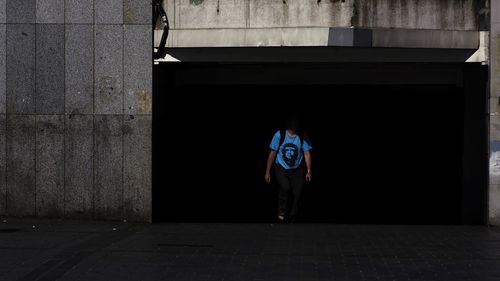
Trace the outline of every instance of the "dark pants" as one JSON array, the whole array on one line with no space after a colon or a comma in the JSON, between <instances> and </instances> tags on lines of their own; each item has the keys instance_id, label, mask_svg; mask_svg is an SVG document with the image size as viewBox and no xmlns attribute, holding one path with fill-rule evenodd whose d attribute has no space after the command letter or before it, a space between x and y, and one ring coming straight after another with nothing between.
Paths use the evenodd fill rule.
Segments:
<instances>
[{"instance_id":1,"label":"dark pants","mask_svg":"<svg viewBox=\"0 0 500 281\"><path fill-rule=\"evenodd\" d=\"M298 208L298 204L301 194L305 179L304 171L301 166L295 169L284 169L281 165L277 164L275 166L276 174L276 178L278 183L280 187L279 194L279 207L280 213L288 214L292 217L296 215Z\"/></svg>"}]
</instances>

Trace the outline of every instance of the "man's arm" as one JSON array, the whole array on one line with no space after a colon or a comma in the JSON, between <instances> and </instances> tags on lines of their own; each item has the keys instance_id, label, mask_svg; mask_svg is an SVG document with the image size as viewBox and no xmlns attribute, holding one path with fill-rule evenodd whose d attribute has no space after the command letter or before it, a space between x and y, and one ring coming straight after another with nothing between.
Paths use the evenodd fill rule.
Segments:
<instances>
[{"instance_id":1,"label":"man's arm","mask_svg":"<svg viewBox=\"0 0 500 281\"><path fill-rule=\"evenodd\" d=\"M311 155L310 151L305 151L304 154L304 156L306 164L307 170L306 177L306 181L311 181L311 163L312 165Z\"/></svg>"},{"instance_id":2,"label":"man's arm","mask_svg":"<svg viewBox=\"0 0 500 281\"><path fill-rule=\"evenodd\" d=\"M265 179L267 183L270 183L271 178L270 175L270 171L276 155L277 151L273 150L271 150L268 156L266 168Z\"/></svg>"}]
</instances>

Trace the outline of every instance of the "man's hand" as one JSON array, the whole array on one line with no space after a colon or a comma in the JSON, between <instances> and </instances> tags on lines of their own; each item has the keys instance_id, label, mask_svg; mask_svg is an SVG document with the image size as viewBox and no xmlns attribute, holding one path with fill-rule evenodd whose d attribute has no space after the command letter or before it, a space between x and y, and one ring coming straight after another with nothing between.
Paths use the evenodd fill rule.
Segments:
<instances>
[{"instance_id":1,"label":"man's hand","mask_svg":"<svg viewBox=\"0 0 500 281\"><path fill-rule=\"evenodd\" d=\"M310 182L312 178L311 171L307 171L306 177L306 181L309 182Z\"/></svg>"},{"instance_id":2,"label":"man's hand","mask_svg":"<svg viewBox=\"0 0 500 281\"><path fill-rule=\"evenodd\" d=\"M268 183L270 183L271 179L270 173L268 172L266 172L265 177L265 181Z\"/></svg>"},{"instance_id":3,"label":"man's hand","mask_svg":"<svg viewBox=\"0 0 500 281\"><path fill-rule=\"evenodd\" d=\"M270 183L271 179L270 173L272 165L276 156L277 151L275 150L270 150L267 161L265 177L265 181L268 183Z\"/></svg>"},{"instance_id":4,"label":"man's hand","mask_svg":"<svg viewBox=\"0 0 500 281\"><path fill-rule=\"evenodd\" d=\"M305 151L304 154L304 156L306 164L307 169L306 180L308 182L310 182L312 178L311 173L311 164L312 160L311 159L311 155L310 151Z\"/></svg>"}]
</instances>

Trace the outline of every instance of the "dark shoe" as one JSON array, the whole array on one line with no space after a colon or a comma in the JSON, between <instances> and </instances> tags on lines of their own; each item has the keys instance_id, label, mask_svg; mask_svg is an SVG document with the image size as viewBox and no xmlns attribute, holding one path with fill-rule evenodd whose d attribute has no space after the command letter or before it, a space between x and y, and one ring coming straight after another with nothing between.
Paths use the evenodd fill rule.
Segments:
<instances>
[{"instance_id":1,"label":"dark shoe","mask_svg":"<svg viewBox=\"0 0 500 281\"><path fill-rule=\"evenodd\" d=\"M288 216L285 221L287 223L291 224L295 223L295 216Z\"/></svg>"}]
</instances>

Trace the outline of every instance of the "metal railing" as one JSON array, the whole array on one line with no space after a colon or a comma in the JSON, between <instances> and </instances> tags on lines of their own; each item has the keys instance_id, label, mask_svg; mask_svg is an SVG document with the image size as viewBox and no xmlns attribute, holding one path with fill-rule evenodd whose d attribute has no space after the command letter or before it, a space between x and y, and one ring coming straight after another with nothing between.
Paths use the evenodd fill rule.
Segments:
<instances>
[{"instance_id":1,"label":"metal railing","mask_svg":"<svg viewBox=\"0 0 500 281\"><path fill-rule=\"evenodd\" d=\"M154 59L160 59L165 57L166 53L166 44L169 32L169 24L167 15L162 5L162 0L154 0L153 5L154 5L153 9L153 33L154 31L159 17L161 17L162 22L163 26L163 32L159 46L157 51L154 51L153 56Z\"/></svg>"}]
</instances>

